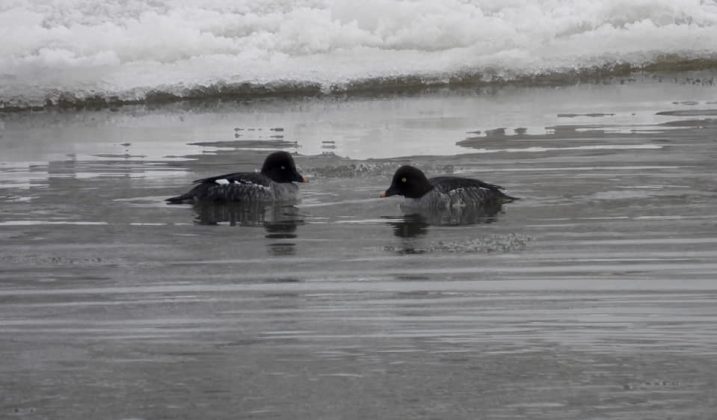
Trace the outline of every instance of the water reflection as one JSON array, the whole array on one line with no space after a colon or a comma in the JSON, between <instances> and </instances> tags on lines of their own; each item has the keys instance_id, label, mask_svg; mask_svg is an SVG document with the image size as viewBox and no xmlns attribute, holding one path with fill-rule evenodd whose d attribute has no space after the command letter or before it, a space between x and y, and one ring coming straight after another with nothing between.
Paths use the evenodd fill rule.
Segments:
<instances>
[{"instance_id":1,"label":"water reflection","mask_svg":"<svg viewBox=\"0 0 717 420\"><path fill-rule=\"evenodd\" d=\"M384 217L393 230L394 236L400 238L400 244L396 246L387 246L385 250L404 255L421 254L426 252L430 247L425 238L429 230L429 226L456 226L491 223L497 220L497 216L502 210L502 205L454 208L437 210L413 209L402 206L404 217Z\"/></svg>"},{"instance_id":2,"label":"water reflection","mask_svg":"<svg viewBox=\"0 0 717 420\"><path fill-rule=\"evenodd\" d=\"M263 203L196 203L193 208L195 213L195 223L203 225L216 225L227 222L230 226L243 226L264 227L266 233L265 238L272 241L266 245L271 256L279 256L296 255L295 242L290 240L297 238L297 232L298 226L304 223L303 218L298 208L293 205L279 205Z\"/></svg>"},{"instance_id":3,"label":"water reflection","mask_svg":"<svg viewBox=\"0 0 717 420\"><path fill-rule=\"evenodd\" d=\"M424 217L419 214L409 214L399 218L389 217L384 217L389 220L387 224L392 227L395 236L401 238L414 238L425 235L427 234L429 225Z\"/></svg>"},{"instance_id":4,"label":"water reflection","mask_svg":"<svg viewBox=\"0 0 717 420\"><path fill-rule=\"evenodd\" d=\"M469 207L465 207L445 209L438 210L434 209L416 209L401 207L405 214L401 217L383 217L387 220L387 224L392 227L396 237L403 238L414 238L428 234L428 226L454 226L491 223L496 221L498 216L502 210L502 205L491 205L493 206Z\"/></svg>"},{"instance_id":5,"label":"water reflection","mask_svg":"<svg viewBox=\"0 0 717 420\"><path fill-rule=\"evenodd\" d=\"M448 226L470 225L475 224L482 224L495 222L502 211L502 204L493 203L489 205L479 206L454 207L443 209L418 209L405 206L400 207L406 215L404 219L407 219L409 224L416 224L416 220L420 218L421 222L427 225Z\"/></svg>"},{"instance_id":6,"label":"water reflection","mask_svg":"<svg viewBox=\"0 0 717 420\"><path fill-rule=\"evenodd\" d=\"M292 205L276 205L269 203L224 203L200 202L193 206L195 216L194 223L204 225L216 225L227 222L230 226L266 226L268 232L277 231L295 231L297 225L303 222L299 216L298 209Z\"/></svg>"},{"instance_id":7,"label":"water reflection","mask_svg":"<svg viewBox=\"0 0 717 420\"><path fill-rule=\"evenodd\" d=\"M384 217L388 220L387 224L392 227L396 237L405 238L414 238L425 235L428 231L428 227L432 225L437 226L454 226L491 223L496 221L502 210L502 205L491 205L493 206L469 207L464 207L438 210L434 209L414 209L406 207L401 207L405 214L401 217Z\"/></svg>"},{"instance_id":8,"label":"water reflection","mask_svg":"<svg viewBox=\"0 0 717 420\"><path fill-rule=\"evenodd\" d=\"M421 245L421 238L427 234L429 225L426 221L424 217L419 214L410 214L402 217L383 217L388 220L387 224L393 228L393 232L395 236L401 239L399 246L388 246L384 249L388 251L395 252L401 255L419 254L425 252Z\"/></svg>"}]
</instances>

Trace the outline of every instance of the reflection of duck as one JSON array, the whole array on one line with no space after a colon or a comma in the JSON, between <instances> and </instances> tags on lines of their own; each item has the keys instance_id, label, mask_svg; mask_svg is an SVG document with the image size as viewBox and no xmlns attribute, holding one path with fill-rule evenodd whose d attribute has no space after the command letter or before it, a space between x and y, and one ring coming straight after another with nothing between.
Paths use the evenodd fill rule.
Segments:
<instances>
[{"instance_id":1,"label":"reflection of duck","mask_svg":"<svg viewBox=\"0 0 717 420\"><path fill-rule=\"evenodd\" d=\"M297 207L290 205L273 205L269 203L227 203L197 202L193 207L195 214L195 223L205 225L216 225L223 222L227 222L231 225L265 227L268 237L276 232L283 232L285 235L296 231L296 226L303 223Z\"/></svg>"},{"instance_id":2,"label":"reflection of duck","mask_svg":"<svg viewBox=\"0 0 717 420\"><path fill-rule=\"evenodd\" d=\"M197 185L188 192L179 196L169 198L165 200L170 204L176 204L191 203L201 201L228 202L266 202L295 200L298 188L293 182L307 182L306 178L298 173L291 155L286 152L280 151L272 153L266 158L260 173L233 173L201 179L194 181Z\"/></svg>"},{"instance_id":3,"label":"reflection of duck","mask_svg":"<svg viewBox=\"0 0 717 420\"><path fill-rule=\"evenodd\" d=\"M424 235L428 232L428 226L429 226L424 217L418 214L408 214L403 217L397 218L389 218L388 225L392 226L395 236L402 238L413 238Z\"/></svg>"},{"instance_id":4,"label":"reflection of duck","mask_svg":"<svg viewBox=\"0 0 717 420\"><path fill-rule=\"evenodd\" d=\"M501 208L499 207L484 207L480 208L472 207L452 208L444 210L426 209L411 209L403 208L406 213L403 217L395 218L389 218L388 224L393 228L395 236L405 238L412 238L425 235L428 231L428 227L432 225L437 226L451 226L490 223L494 222Z\"/></svg>"},{"instance_id":5,"label":"reflection of duck","mask_svg":"<svg viewBox=\"0 0 717 420\"><path fill-rule=\"evenodd\" d=\"M424 217L418 214L411 214L398 218L389 218L388 224L393 227L394 235L400 239L400 246L396 247L390 246L385 248L401 255L407 255L420 254L426 252L420 246L421 241L419 238L427 234L429 226Z\"/></svg>"},{"instance_id":6,"label":"reflection of duck","mask_svg":"<svg viewBox=\"0 0 717 420\"><path fill-rule=\"evenodd\" d=\"M489 223L495 220L496 216L502 209L502 205L517 199L502 192L502 187L474 179L450 176L441 176L428 179L422 171L410 166L402 166L395 173L390 186L380 197L386 197L394 195L403 195L406 199L402 205L402 209L409 214L419 214L427 224L436 225L460 225L482 223Z\"/></svg>"},{"instance_id":7,"label":"reflection of duck","mask_svg":"<svg viewBox=\"0 0 717 420\"><path fill-rule=\"evenodd\" d=\"M281 256L294 255L296 251L294 242L287 242L286 240L296 239L297 226L304 223L297 207L290 205L282 205L267 203L231 203L197 202L193 207L196 215L195 223L205 225L217 225L226 221L232 226L243 226L264 227L266 233L265 237L271 241L267 245L269 253L274 256Z\"/></svg>"},{"instance_id":8,"label":"reflection of duck","mask_svg":"<svg viewBox=\"0 0 717 420\"><path fill-rule=\"evenodd\" d=\"M445 209L424 209L407 206L401 206L405 212L416 212L412 215L420 215L425 222L430 225L441 225L445 226L458 225L465 225L491 223L497 220L497 216L502 211L502 204L491 204L482 206L449 207Z\"/></svg>"},{"instance_id":9,"label":"reflection of duck","mask_svg":"<svg viewBox=\"0 0 717 420\"><path fill-rule=\"evenodd\" d=\"M279 207L274 207L273 216L270 220L264 220L264 226L266 233L266 238L273 239L292 239L297 237L296 233L298 225L303 224L303 220L298 208L294 206L283 206Z\"/></svg>"}]
</instances>

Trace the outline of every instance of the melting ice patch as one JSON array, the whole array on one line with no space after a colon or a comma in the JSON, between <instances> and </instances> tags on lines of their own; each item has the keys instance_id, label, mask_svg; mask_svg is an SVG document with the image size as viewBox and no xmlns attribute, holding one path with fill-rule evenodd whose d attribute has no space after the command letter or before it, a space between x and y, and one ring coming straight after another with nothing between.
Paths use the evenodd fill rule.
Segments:
<instances>
[{"instance_id":1,"label":"melting ice patch","mask_svg":"<svg viewBox=\"0 0 717 420\"><path fill-rule=\"evenodd\" d=\"M22 106L96 99L125 101L144 100L149 96L195 96L240 93L246 85L300 92L350 89L353 84L364 83L363 88L389 80L403 80L407 83L438 83L470 75L486 80L493 78L507 79L624 64L638 66L666 59L717 59L717 2L691 0L575 1L543 0L417 0L413 1L369 0L358 2L346 0L278 0L257 2L246 0L158 0L150 2L59 0L55 1L5 0L0 7L0 77L0 106Z\"/></svg>"}]
</instances>

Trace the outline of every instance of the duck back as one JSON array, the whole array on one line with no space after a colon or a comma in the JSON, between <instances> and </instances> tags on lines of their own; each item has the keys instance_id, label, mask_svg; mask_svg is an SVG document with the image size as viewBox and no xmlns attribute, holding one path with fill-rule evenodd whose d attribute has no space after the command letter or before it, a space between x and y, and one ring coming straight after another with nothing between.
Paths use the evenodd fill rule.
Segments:
<instances>
[{"instance_id":1,"label":"duck back","mask_svg":"<svg viewBox=\"0 0 717 420\"><path fill-rule=\"evenodd\" d=\"M500 186L486 183L480 180L465 178L446 176L442 176L428 179L433 189L421 197L416 199L408 199L406 204L410 207L433 208L489 207L496 206L515 200L515 198L503 193Z\"/></svg>"}]
</instances>

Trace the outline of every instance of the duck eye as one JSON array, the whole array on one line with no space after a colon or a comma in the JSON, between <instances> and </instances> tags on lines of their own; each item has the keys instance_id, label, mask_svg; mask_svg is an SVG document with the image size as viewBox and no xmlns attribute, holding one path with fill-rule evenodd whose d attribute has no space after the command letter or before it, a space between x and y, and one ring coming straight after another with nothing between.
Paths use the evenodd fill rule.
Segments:
<instances>
[{"instance_id":1,"label":"duck eye","mask_svg":"<svg viewBox=\"0 0 717 420\"><path fill-rule=\"evenodd\" d=\"M401 180L401 182L405 183L407 182L407 178L405 177L404 176Z\"/></svg>"},{"instance_id":2,"label":"duck eye","mask_svg":"<svg viewBox=\"0 0 717 420\"><path fill-rule=\"evenodd\" d=\"M285 170L286 169L285 166L281 166L281 170Z\"/></svg>"}]
</instances>

